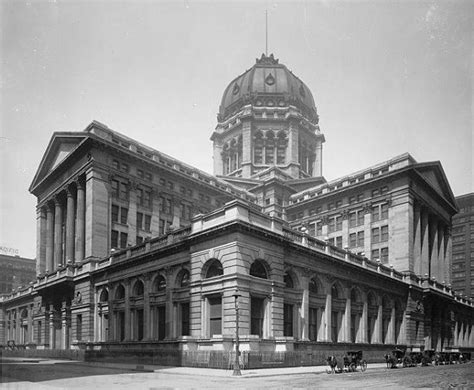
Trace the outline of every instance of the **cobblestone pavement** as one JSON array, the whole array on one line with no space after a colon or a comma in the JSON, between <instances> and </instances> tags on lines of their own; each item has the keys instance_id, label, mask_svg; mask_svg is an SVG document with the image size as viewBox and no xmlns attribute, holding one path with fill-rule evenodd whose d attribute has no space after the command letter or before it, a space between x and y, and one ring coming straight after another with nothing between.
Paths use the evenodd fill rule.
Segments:
<instances>
[{"instance_id":1,"label":"cobblestone pavement","mask_svg":"<svg viewBox=\"0 0 474 390\"><path fill-rule=\"evenodd\" d=\"M232 377L230 371L201 369L171 368L167 367L157 368L152 372L138 372L135 366L116 365L102 366L98 364L91 365L75 362L31 360L25 361L4 361L1 369L0 389L33 389L37 390L52 389L126 389L139 390L198 389L305 389L315 388L322 389L474 389L474 364L469 364L445 366L387 369L380 365L371 367L365 372L333 374L326 374L323 367L296 368L292 369L256 370L246 371L242 377Z\"/></svg>"}]
</instances>

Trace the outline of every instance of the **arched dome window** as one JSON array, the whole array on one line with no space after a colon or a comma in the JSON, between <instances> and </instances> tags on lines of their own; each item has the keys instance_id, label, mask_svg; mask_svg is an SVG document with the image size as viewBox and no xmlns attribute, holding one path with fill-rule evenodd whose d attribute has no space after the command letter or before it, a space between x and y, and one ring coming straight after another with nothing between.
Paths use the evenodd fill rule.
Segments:
<instances>
[{"instance_id":1,"label":"arched dome window","mask_svg":"<svg viewBox=\"0 0 474 390\"><path fill-rule=\"evenodd\" d=\"M188 287L190 282L190 275L188 270L184 269L183 269L178 273L177 280L177 286L180 287Z\"/></svg>"},{"instance_id":2,"label":"arched dome window","mask_svg":"<svg viewBox=\"0 0 474 390\"><path fill-rule=\"evenodd\" d=\"M125 297L125 291L124 286L120 284L116 289L115 295L115 299L124 299Z\"/></svg>"},{"instance_id":3,"label":"arched dome window","mask_svg":"<svg viewBox=\"0 0 474 390\"><path fill-rule=\"evenodd\" d=\"M99 299L99 302L107 302L109 298L108 295L109 295L107 289L103 289L101 292Z\"/></svg>"},{"instance_id":4,"label":"arched dome window","mask_svg":"<svg viewBox=\"0 0 474 390\"><path fill-rule=\"evenodd\" d=\"M314 277L310 279L309 284L309 292L313 293L314 294L319 294L319 289L317 280Z\"/></svg>"},{"instance_id":5,"label":"arched dome window","mask_svg":"<svg viewBox=\"0 0 474 390\"><path fill-rule=\"evenodd\" d=\"M206 268L205 279L217 276L223 275L223 269L222 265L220 261L216 259L214 259L209 261L209 264L206 265L207 270Z\"/></svg>"},{"instance_id":6,"label":"arched dome window","mask_svg":"<svg viewBox=\"0 0 474 390\"><path fill-rule=\"evenodd\" d=\"M294 288L294 284L293 279L289 273L287 271L284 276L284 280L285 286L286 288L290 288L292 289Z\"/></svg>"},{"instance_id":7,"label":"arched dome window","mask_svg":"<svg viewBox=\"0 0 474 390\"><path fill-rule=\"evenodd\" d=\"M262 261L258 260L255 260L252 264L250 268L250 275L253 276L264 279L268 279L267 271L265 266Z\"/></svg>"},{"instance_id":8,"label":"arched dome window","mask_svg":"<svg viewBox=\"0 0 474 390\"><path fill-rule=\"evenodd\" d=\"M135 284L132 291L133 296L143 296L144 292L144 286L142 281L140 280L138 280Z\"/></svg>"},{"instance_id":9,"label":"arched dome window","mask_svg":"<svg viewBox=\"0 0 474 390\"><path fill-rule=\"evenodd\" d=\"M154 282L153 291L156 292L160 292L165 291L166 287L166 280L163 275L158 275L155 280Z\"/></svg>"}]
</instances>

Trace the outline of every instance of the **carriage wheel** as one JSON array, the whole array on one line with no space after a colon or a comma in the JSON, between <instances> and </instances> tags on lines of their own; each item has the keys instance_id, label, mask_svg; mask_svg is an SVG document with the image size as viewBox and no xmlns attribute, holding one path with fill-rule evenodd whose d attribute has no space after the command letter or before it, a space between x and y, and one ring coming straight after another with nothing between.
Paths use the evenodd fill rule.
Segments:
<instances>
[{"instance_id":1,"label":"carriage wheel","mask_svg":"<svg viewBox=\"0 0 474 390\"><path fill-rule=\"evenodd\" d=\"M351 372L355 372L356 371L356 367L357 367L355 363L350 363L349 367L349 371Z\"/></svg>"},{"instance_id":2,"label":"carriage wheel","mask_svg":"<svg viewBox=\"0 0 474 390\"><path fill-rule=\"evenodd\" d=\"M366 371L367 367L367 363L366 360L362 360L360 364L361 370L362 372Z\"/></svg>"},{"instance_id":3,"label":"carriage wheel","mask_svg":"<svg viewBox=\"0 0 474 390\"><path fill-rule=\"evenodd\" d=\"M329 374L333 373L333 371L330 367L326 367L326 373Z\"/></svg>"}]
</instances>

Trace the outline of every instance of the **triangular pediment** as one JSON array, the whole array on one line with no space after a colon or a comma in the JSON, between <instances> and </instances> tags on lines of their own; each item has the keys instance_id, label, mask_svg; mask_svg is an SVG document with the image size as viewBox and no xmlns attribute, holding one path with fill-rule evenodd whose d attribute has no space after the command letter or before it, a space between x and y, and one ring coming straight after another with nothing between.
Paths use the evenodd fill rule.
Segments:
<instances>
[{"instance_id":1,"label":"triangular pediment","mask_svg":"<svg viewBox=\"0 0 474 390\"><path fill-rule=\"evenodd\" d=\"M51 139L30 187L30 191L34 188L47 176L52 172L87 138L87 134L82 133L55 133Z\"/></svg>"},{"instance_id":2,"label":"triangular pediment","mask_svg":"<svg viewBox=\"0 0 474 390\"><path fill-rule=\"evenodd\" d=\"M424 178L429 185L452 205L456 205L454 194L453 194L443 169L439 162L434 162L430 163L423 163L417 164L416 169Z\"/></svg>"}]
</instances>

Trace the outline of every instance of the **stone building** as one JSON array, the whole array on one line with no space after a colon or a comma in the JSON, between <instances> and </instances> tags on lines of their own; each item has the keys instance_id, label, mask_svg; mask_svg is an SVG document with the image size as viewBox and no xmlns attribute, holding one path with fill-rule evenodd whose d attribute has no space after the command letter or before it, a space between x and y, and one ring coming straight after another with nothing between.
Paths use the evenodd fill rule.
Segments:
<instances>
[{"instance_id":1,"label":"stone building","mask_svg":"<svg viewBox=\"0 0 474 390\"><path fill-rule=\"evenodd\" d=\"M454 216L452 225L453 244L452 257L453 261L452 268L452 287L456 292L472 299L474 298L474 193L471 193L456 197L456 199L459 209L459 213Z\"/></svg>"},{"instance_id":2,"label":"stone building","mask_svg":"<svg viewBox=\"0 0 474 390\"><path fill-rule=\"evenodd\" d=\"M10 293L11 291L23 286L27 285L31 282L36 281L35 263L36 263L35 259L25 258L17 255L13 256L4 254L0 254L0 295Z\"/></svg>"},{"instance_id":3,"label":"stone building","mask_svg":"<svg viewBox=\"0 0 474 390\"><path fill-rule=\"evenodd\" d=\"M301 357L318 363L330 351L358 348L375 357L397 346L414 350L472 350L474 310L470 300L455 294L450 286L451 254L451 221L458 208L440 162L419 163L407 154L328 183L322 173L322 146L325 140L310 88L272 56L262 56L251 69L231 81L224 92L218 115L218 124L211 137L214 149L214 177L131 139L95 121L83 131L54 133L29 190L37 197L37 282L1 301L0 336L4 344L10 340L48 350L80 349L88 351L89 356L125 356L132 353L164 361L173 350L176 364L194 364L186 358L190 352L233 351L238 307L240 345L243 351L277 352L300 351Z\"/></svg>"}]
</instances>

